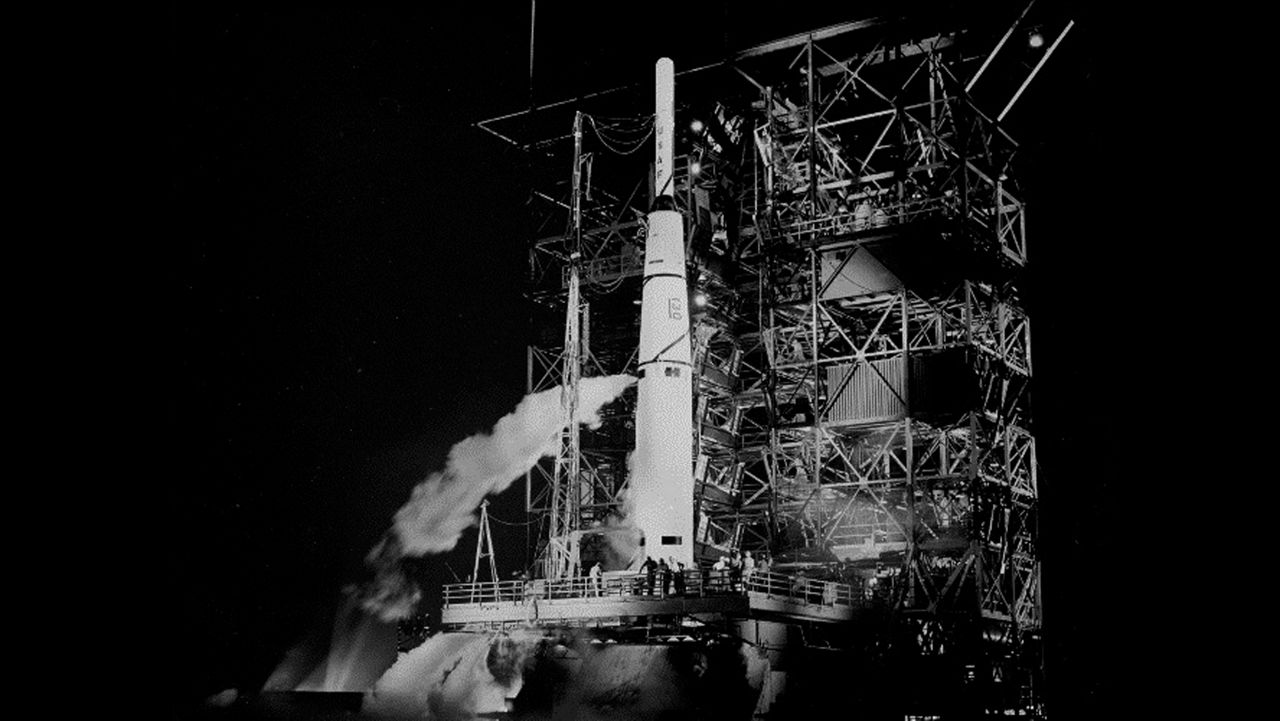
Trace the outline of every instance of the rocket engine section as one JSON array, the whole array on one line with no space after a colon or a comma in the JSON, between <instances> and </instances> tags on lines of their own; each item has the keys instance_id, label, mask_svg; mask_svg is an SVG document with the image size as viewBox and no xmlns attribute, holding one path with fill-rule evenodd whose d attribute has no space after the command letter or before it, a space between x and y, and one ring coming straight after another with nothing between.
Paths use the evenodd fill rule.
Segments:
<instances>
[{"instance_id":1,"label":"rocket engine section","mask_svg":"<svg viewBox=\"0 0 1280 721\"><path fill-rule=\"evenodd\" d=\"M644 266L639 349L639 379L636 415L636 442L631 481L632 519L643 534L645 547L640 557L671 558L693 567L692 378L690 327L683 218L674 208L671 170L673 165L674 73L671 60L664 58L657 62L655 137L656 143L655 185L659 192L654 210L649 213Z\"/></svg>"}]
</instances>

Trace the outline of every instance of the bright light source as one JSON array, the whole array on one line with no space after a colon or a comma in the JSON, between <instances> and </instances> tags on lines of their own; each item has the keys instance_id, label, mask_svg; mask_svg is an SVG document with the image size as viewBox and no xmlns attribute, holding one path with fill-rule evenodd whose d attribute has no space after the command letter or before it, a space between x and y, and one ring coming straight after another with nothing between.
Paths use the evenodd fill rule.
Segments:
<instances>
[{"instance_id":1,"label":"bright light source","mask_svg":"<svg viewBox=\"0 0 1280 721\"><path fill-rule=\"evenodd\" d=\"M1045 41L1043 35L1039 32L1033 32L1028 38L1028 43L1031 48L1039 48L1043 46Z\"/></svg>"},{"instance_id":2,"label":"bright light source","mask_svg":"<svg viewBox=\"0 0 1280 721\"><path fill-rule=\"evenodd\" d=\"M707 305L708 299L705 293L701 292L696 292L694 295L692 300L695 307L704 307Z\"/></svg>"},{"instance_id":3,"label":"bright light source","mask_svg":"<svg viewBox=\"0 0 1280 721\"><path fill-rule=\"evenodd\" d=\"M697 176L701 171L701 166L700 162L696 161L692 161L690 164L690 173Z\"/></svg>"},{"instance_id":4,"label":"bright light source","mask_svg":"<svg viewBox=\"0 0 1280 721\"><path fill-rule=\"evenodd\" d=\"M692 131L696 134L700 134L704 129L704 123L698 119L694 119L691 123L690 127Z\"/></svg>"}]
</instances>

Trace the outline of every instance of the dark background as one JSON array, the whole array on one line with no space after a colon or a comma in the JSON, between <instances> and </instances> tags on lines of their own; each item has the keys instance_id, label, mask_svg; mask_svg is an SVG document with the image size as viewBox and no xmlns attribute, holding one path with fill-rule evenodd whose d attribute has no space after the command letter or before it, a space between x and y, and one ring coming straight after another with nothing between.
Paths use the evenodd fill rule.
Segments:
<instances>
[{"instance_id":1,"label":"dark background","mask_svg":"<svg viewBox=\"0 0 1280 721\"><path fill-rule=\"evenodd\" d=\"M520 293L525 263L527 179L520 154L469 124L528 106L528 6L470 3L440 11L368 9L252 10L183 3L168 15L172 246L181 255L172 275L170 307L180 318L172 345L171 429L180 463L168 488L168 570L175 597L170 692L185 703L229 687L256 691L291 644L316 627L417 481L442 466L448 447L508 413L523 394L527 324ZM1090 5L1061 3L1079 23L1005 123L1026 148L1036 413L1043 509L1044 592L1051 713L1071 718L1110 715L1123 694L1130 657L1126 623L1116 610L1128 587L1118 555L1122 484L1134 473L1125 427L1136 368L1125 320L1137 295L1134 262L1153 240L1115 216L1109 200L1143 179L1141 166L1119 163L1119 173L1099 173L1137 130L1122 108L1135 102L1110 50L1108 25ZM535 95L540 102L648 78L654 58L664 54L684 63L849 17L822 6L769 16L715 2L662 18L609 15L600 3L539 4ZM443 582L470 572L475 533L468 533L454 553L426 563L427 576ZM498 524L494 529L502 574L526 564L524 529ZM515 488L493 504L496 518L521 522L521 493Z\"/></svg>"}]
</instances>

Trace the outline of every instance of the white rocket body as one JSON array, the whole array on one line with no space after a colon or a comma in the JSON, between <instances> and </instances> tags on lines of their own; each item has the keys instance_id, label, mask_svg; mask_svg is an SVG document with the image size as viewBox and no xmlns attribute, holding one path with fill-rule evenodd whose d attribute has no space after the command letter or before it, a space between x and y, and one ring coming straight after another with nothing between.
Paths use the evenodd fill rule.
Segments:
<instances>
[{"instance_id":1,"label":"white rocket body","mask_svg":"<svg viewBox=\"0 0 1280 721\"><path fill-rule=\"evenodd\" d=\"M631 518L644 535L643 556L680 561L693 568L692 375L689 308L682 215L660 201L649 215L642 294L635 452L631 480ZM662 58L656 66L655 187L659 196L673 197L674 69L670 59Z\"/></svg>"}]
</instances>

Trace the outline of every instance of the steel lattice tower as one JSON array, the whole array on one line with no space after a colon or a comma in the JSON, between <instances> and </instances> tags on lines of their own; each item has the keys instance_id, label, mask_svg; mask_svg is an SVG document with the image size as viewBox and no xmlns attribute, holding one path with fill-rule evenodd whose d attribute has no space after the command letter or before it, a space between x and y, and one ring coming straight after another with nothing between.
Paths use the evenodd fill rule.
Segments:
<instances>
[{"instance_id":1,"label":"steel lattice tower","mask_svg":"<svg viewBox=\"0 0 1280 721\"><path fill-rule=\"evenodd\" d=\"M697 381L694 426L696 540L704 559L738 548L770 553L781 566L839 574L864 589L866 654L883 667L922 678L919 691L895 707L901 715L1042 714L1037 464L1031 409L1031 322L1022 304L1029 227L1018 175L1019 146L1000 123L1072 24L1016 7L974 20L857 20L742 50L724 61L678 74L676 203L685 216L696 314L691 325ZM479 127L527 151L547 176L534 195L537 231L529 251L530 291L538 337L528 350L530 392L582 377L634 371L644 222L653 194L645 147L652 129L643 83L482 122ZM634 393L609 411L600 427L566 439L559 457L530 473L527 509L545 522L538 551L549 569L574 569L580 531L606 526L623 511L627 453L633 446ZM1033 69L1008 59L1010 37L1033 22L1052 40Z\"/></svg>"}]
</instances>

